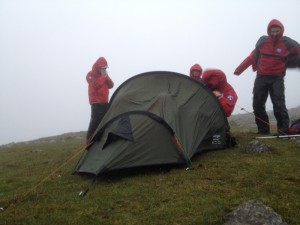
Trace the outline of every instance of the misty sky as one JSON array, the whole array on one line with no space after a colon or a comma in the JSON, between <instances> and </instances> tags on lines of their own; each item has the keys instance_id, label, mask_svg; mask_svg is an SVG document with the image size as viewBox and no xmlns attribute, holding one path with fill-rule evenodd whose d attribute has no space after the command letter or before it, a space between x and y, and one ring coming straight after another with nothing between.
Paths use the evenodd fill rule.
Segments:
<instances>
[{"instance_id":1,"label":"misty sky","mask_svg":"<svg viewBox=\"0 0 300 225\"><path fill-rule=\"evenodd\" d=\"M299 27L300 17L300 0L253 0L249 1L233 0L150 0L113 0L109 1L91 0L0 0L0 100L1 104L0 119L0 144L30 140L70 132L87 131L90 115L90 108L88 101L86 75L98 57L105 56L109 64L108 72L115 83L115 87L110 91L110 96L119 85L132 76L145 72L158 70L178 72L187 75L192 64L198 63L204 68L218 68L226 73L228 81L235 89L239 97L234 114L242 113L240 106L252 112L252 91L255 74L249 67L241 76L234 76L233 71L246 56L250 53L259 37L266 34L267 23L275 18L281 21L285 27L285 35L300 42L300 31ZM300 78L300 70L287 71L286 82L286 93L287 107L292 108L300 105L298 90ZM272 106L268 100L267 109L271 110Z\"/></svg>"}]
</instances>

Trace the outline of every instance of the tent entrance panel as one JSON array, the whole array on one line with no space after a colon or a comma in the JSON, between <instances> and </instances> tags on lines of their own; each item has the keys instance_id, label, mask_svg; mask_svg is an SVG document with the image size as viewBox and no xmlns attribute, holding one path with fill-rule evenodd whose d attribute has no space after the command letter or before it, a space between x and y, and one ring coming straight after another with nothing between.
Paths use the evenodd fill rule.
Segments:
<instances>
[{"instance_id":1,"label":"tent entrance panel","mask_svg":"<svg viewBox=\"0 0 300 225\"><path fill-rule=\"evenodd\" d=\"M117 169L141 166L157 165L179 163L185 164L187 162L183 153L179 148L174 140L174 138L169 129L163 124L145 114L132 114L127 116L130 124L132 140L113 134L114 138L110 138L114 132L124 118L121 117L109 124L105 129L100 139L93 144L86 153L84 159L79 164L77 168L77 172L91 173L96 174Z\"/></svg>"}]
</instances>

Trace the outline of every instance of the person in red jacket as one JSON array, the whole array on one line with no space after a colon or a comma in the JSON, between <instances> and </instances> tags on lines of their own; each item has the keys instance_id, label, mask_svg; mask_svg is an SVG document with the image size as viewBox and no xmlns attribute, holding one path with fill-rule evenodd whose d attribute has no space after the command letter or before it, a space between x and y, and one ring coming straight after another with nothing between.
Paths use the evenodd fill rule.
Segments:
<instances>
[{"instance_id":1,"label":"person in red jacket","mask_svg":"<svg viewBox=\"0 0 300 225\"><path fill-rule=\"evenodd\" d=\"M198 64L194 64L190 69L190 77L198 81L201 81L202 69L200 65Z\"/></svg>"},{"instance_id":2,"label":"person in red jacket","mask_svg":"<svg viewBox=\"0 0 300 225\"><path fill-rule=\"evenodd\" d=\"M233 111L238 98L238 97L235 91L232 86L228 83L227 82L226 76L223 71L222 71L218 69L208 69L210 70L205 70L202 75L202 80L207 87L211 90L218 99L223 109L226 116L229 117Z\"/></svg>"},{"instance_id":3,"label":"person in red jacket","mask_svg":"<svg viewBox=\"0 0 300 225\"><path fill-rule=\"evenodd\" d=\"M235 75L239 75L251 65L254 71L257 71L257 75L255 80L253 92L253 107L258 130L257 134L269 134L270 132L269 120L265 106L269 93L273 106L273 110L277 123L278 134L284 135L288 133L289 125L289 117L285 102L285 93L284 78L287 68L293 68L300 67L300 45L292 39L283 35L284 31L284 27L280 21L274 19L269 22L267 29L268 36L262 36L258 41L255 48L247 58L238 66L234 72Z\"/></svg>"},{"instance_id":4,"label":"person in red jacket","mask_svg":"<svg viewBox=\"0 0 300 225\"><path fill-rule=\"evenodd\" d=\"M94 64L91 71L87 74L86 79L88 83L88 90L89 102L91 106L91 117L86 138L88 144L98 126L106 112L108 108L109 89L113 88L114 84L110 77L108 75L107 71L108 65L106 60L104 57L100 57Z\"/></svg>"}]
</instances>

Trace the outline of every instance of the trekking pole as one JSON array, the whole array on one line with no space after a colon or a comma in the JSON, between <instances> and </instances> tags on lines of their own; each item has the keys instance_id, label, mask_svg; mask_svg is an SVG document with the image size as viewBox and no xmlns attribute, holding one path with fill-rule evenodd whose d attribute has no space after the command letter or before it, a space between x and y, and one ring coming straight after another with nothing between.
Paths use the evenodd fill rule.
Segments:
<instances>
[{"instance_id":1,"label":"trekking pole","mask_svg":"<svg viewBox=\"0 0 300 225\"><path fill-rule=\"evenodd\" d=\"M288 138L289 139L295 137L300 137L300 133L299 135L286 135L272 136L257 137L255 138L258 139L271 139L284 138Z\"/></svg>"}]
</instances>

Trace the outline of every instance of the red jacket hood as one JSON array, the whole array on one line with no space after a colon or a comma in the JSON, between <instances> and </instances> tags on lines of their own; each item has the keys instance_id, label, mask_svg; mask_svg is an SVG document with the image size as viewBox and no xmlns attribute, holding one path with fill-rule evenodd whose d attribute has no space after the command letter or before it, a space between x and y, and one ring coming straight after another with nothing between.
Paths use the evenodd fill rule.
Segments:
<instances>
[{"instance_id":1,"label":"red jacket hood","mask_svg":"<svg viewBox=\"0 0 300 225\"><path fill-rule=\"evenodd\" d=\"M94 73L98 73L99 69L103 67L107 67L108 65L106 59L104 57L100 57L94 64L92 68L92 70Z\"/></svg>"},{"instance_id":2,"label":"red jacket hood","mask_svg":"<svg viewBox=\"0 0 300 225\"><path fill-rule=\"evenodd\" d=\"M202 79L205 84L210 83L210 79L211 81L212 77L216 77L218 80L220 84L220 88L221 90L225 87L227 83L227 79L226 76L223 71L222 71L218 69L207 69L209 70L205 70L202 75Z\"/></svg>"},{"instance_id":3,"label":"red jacket hood","mask_svg":"<svg viewBox=\"0 0 300 225\"><path fill-rule=\"evenodd\" d=\"M194 64L190 69L190 76L193 70L195 70L199 71L201 75L202 73L202 69L200 65L198 64Z\"/></svg>"},{"instance_id":4,"label":"red jacket hood","mask_svg":"<svg viewBox=\"0 0 300 225\"><path fill-rule=\"evenodd\" d=\"M270 29L274 26L280 27L282 32L281 31L281 35L280 36L282 37L284 32L284 28L283 24L278 20L274 19L270 21L267 28L267 32L269 36L271 36L270 33Z\"/></svg>"}]
</instances>

